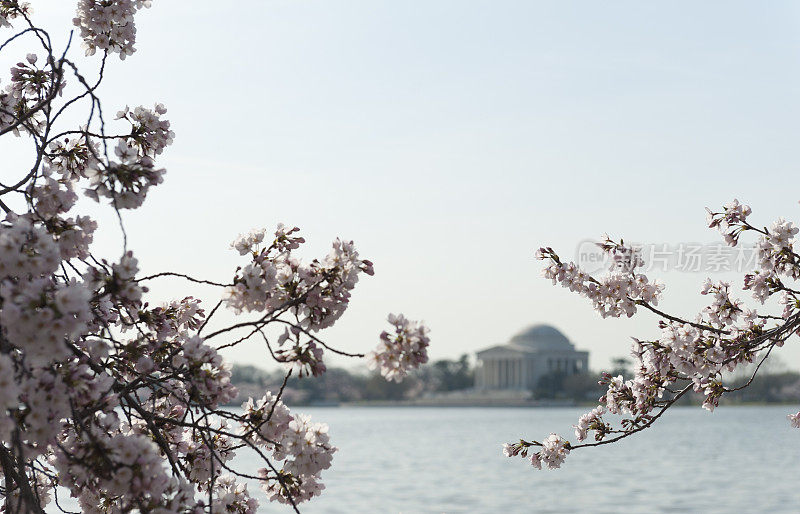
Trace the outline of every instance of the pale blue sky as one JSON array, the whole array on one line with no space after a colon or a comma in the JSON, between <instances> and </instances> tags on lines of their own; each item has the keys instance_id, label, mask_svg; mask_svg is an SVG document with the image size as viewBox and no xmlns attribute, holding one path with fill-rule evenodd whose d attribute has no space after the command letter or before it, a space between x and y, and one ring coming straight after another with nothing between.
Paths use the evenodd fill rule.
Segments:
<instances>
[{"instance_id":1,"label":"pale blue sky","mask_svg":"<svg viewBox=\"0 0 800 514\"><path fill-rule=\"evenodd\" d=\"M352 352L372 349L389 311L425 319L432 330L432 358L451 357L502 342L529 323L548 322L562 329L580 348L590 350L592 367L604 367L610 357L628 353L629 336L656 337L656 319L644 313L631 320L602 320L586 301L541 279L533 250L546 243L571 258L579 241L608 233L638 242L716 242L717 235L705 227L704 206L715 207L735 197L751 205L760 224L769 224L779 215L799 220L800 8L795 2L690 2L376 1L238 1L234 3L159 0L138 16L139 51L122 64L113 58L101 94L110 113L122 106L164 102L177 137L160 162L168 170L165 183L152 192L143 210L126 214L130 240L146 272L170 268L225 281L240 261L226 246L239 232L280 222L299 225L310 243L305 256L322 256L336 235L355 240L363 255L376 263L376 276L363 281L355 291L350 312L327 335L327 341ZM667 284L663 305L681 315L692 315L705 300L697 292L706 275L674 272L661 275ZM37 16L55 29L72 18L73 1L34 1ZM215 292L171 281L153 289L158 297L198 294L214 305ZM253 345L231 353L234 360L270 365L261 347ZM98 236L97 250L116 258L120 244L110 231ZM800 343L779 353L794 368L800 367Z\"/></svg>"}]
</instances>

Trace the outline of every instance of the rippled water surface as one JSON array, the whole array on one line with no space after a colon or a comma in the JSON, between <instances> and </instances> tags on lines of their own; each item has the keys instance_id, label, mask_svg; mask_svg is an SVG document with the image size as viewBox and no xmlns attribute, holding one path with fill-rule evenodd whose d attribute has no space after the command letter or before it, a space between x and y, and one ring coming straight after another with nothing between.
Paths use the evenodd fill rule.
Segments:
<instances>
[{"instance_id":1,"label":"rippled water surface","mask_svg":"<svg viewBox=\"0 0 800 514\"><path fill-rule=\"evenodd\" d=\"M571 426L585 409L427 408L297 408L317 420L329 423L331 435L340 452L335 455L333 468L322 473L327 488L322 496L303 506L301 512L404 512L526 512L549 513L591 512L772 513L800 513L800 430L791 428L786 418L791 406L771 407L726 407L709 413L699 408L673 408L653 427L616 444L572 452L561 470L535 471L524 460L503 458L500 443L521 437L540 438L555 430L572 439ZM266 505L263 512L279 511Z\"/></svg>"},{"instance_id":2,"label":"rippled water surface","mask_svg":"<svg viewBox=\"0 0 800 514\"><path fill-rule=\"evenodd\" d=\"M314 421L328 422L333 443L340 448L330 469L322 473L327 488L322 496L300 506L303 513L574 513L800 513L800 430L791 428L785 415L798 410L797 406L770 407L728 407L709 413L699 408L672 408L655 426L618 443L573 452L559 471L536 471L521 458L509 459L501 456L501 443L522 437L540 439L553 431L573 439L571 426L587 408L427 408L387 407L297 408L292 410L311 414ZM251 483L250 490L262 502L260 512L291 512L287 507L268 503L256 485ZM234 462L239 470L251 472L264 466L244 455Z\"/></svg>"}]
</instances>

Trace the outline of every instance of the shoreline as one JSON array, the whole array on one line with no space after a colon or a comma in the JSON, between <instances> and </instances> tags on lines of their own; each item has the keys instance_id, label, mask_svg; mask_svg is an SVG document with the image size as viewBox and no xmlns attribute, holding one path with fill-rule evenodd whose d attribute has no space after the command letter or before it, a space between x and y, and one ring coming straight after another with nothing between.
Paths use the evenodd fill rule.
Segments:
<instances>
[{"instance_id":1,"label":"shoreline","mask_svg":"<svg viewBox=\"0 0 800 514\"><path fill-rule=\"evenodd\" d=\"M537 401L488 401L484 402L478 401L465 402L451 401L435 401L427 400L385 401L330 402L292 403L291 408L297 407L302 408L308 407L317 408L378 408L401 407L450 408L557 408L593 407L597 406L598 402L550 401L543 400ZM792 406L797 406L800 402L788 402L741 402L721 404L716 408L747 407ZM686 404L677 404L672 408L697 408L701 407L701 402ZM226 407L241 407L239 403L226 404Z\"/></svg>"}]
</instances>

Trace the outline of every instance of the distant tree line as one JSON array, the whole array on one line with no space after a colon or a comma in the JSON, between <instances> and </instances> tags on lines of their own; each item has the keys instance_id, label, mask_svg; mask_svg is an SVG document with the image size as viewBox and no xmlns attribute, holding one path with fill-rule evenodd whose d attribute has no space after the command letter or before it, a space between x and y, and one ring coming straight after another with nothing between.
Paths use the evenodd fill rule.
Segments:
<instances>
[{"instance_id":1,"label":"distant tree line","mask_svg":"<svg viewBox=\"0 0 800 514\"><path fill-rule=\"evenodd\" d=\"M438 360L421 367L400 383L386 381L378 373L332 368L316 379L291 377L286 384L284 397L288 403L296 405L333 404L344 402L374 402L410 400L426 395L471 389L474 385L474 367L465 353L456 360L446 359ZM569 401L577 403L595 402L606 390L598 384L601 372L588 372L568 375L563 372L555 372L542 376L531 392L531 399ZM725 403L769 403L794 402L800 395L800 373L777 368L756 376L747 388L729 394ZM275 390L281 387L284 375L281 371L269 372L254 366L234 364L231 379L241 392L234 403L240 403L249 396L260 397L264 390ZM632 376L631 362L625 358L614 358L609 372L613 376ZM735 388L746 384L750 376L742 374L730 379L730 387ZM702 399L687 395L684 404L697 403Z\"/></svg>"},{"instance_id":2,"label":"distant tree line","mask_svg":"<svg viewBox=\"0 0 800 514\"><path fill-rule=\"evenodd\" d=\"M326 373L314 379L291 377L286 384L284 395L286 403L295 405L369 401L396 401L416 398L427 393L440 393L468 389L474 386L474 368L470 363L468 355L464 354L457 360L442 359L421 367L400 383L387 381L378 373L351 371L340 368L329 368ZM248 396L262 396L264 389L276 390L281 387L284 375L281 371L269 372L252 365L233 364L231 381L241 390L236 402L244 401Z\"/></svg>"}]
</instances>

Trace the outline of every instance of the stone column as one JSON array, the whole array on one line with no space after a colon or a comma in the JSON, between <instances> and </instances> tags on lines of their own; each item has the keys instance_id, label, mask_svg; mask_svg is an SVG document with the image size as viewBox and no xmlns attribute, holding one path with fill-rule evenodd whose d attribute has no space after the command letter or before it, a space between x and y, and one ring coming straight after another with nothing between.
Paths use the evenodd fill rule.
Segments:
<instances>
[{"instance_id":1,"label":"stone column","mask_svg":"<svg viewBox=\"0 0 800 514\"><path fill-rule=\"evenodd\" d=\"M498 388L502 388L503 375L503 361L499 359L498 359L496 363L497 367L497 386Z\"/></svg>"},{"instance_id":2,"label":"stone column","mask_svg":"<svg viewBox=\"0 0 800 514\"><path fill-rule=\"evenodd\" d=\"M518 369L519 362L517 359L513 359L515 360L512 360L512 366L514 371L513 376L513 381L512 386L515 390L516 389L518 388L519 376L519 367Z\"/></svg>"},{"instance_id":3,"label":"stone column","mask_svg":"<svg viewBox=\"0 0 800 514\"><path fill-rule=\"evenodd\" d=\"M535 372L535 365L536 367L535 361L531 359L528 362L528 374L527 383L529 389L535 386L536 375Z\"/></svg>"}]
</instances>

